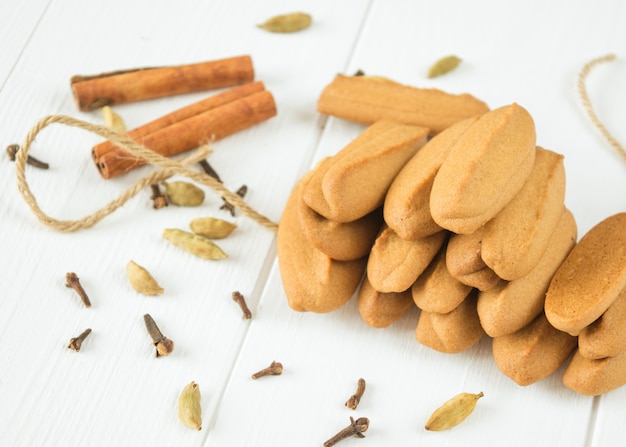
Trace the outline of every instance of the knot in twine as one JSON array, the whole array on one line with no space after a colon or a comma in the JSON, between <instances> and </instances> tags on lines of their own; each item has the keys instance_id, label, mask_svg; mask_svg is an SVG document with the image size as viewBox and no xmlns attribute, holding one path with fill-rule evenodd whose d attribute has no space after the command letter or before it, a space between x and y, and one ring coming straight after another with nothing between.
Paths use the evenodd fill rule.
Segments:
<instances>
[{"instance_id":1,"label":"knot in twine","mask_svg":"<svg viewBox=\"0 0 626 447\"><path fill-rule=\"evenodd\" d=\"M43 118L31 129L16 156L15 160L18 189L23 198L37 218L44 224L62 232L72 232L91 227L123 205L140 191L150 185L166 179L176 174L186 177L196 182L209 187L221 195L245 215L264 227L275 232L279 225L252 208L238 195L229 190L221 183L209 175L189 169L185 166L206 157L212 151L206 146L201 147L181 162L174 161L158 154L126 136L113 131L106 127L89 123L65 115L52 115ZM42 211L26 180L25 171L27 156L33 142L38 133L48 126L56 123L79 128L100 135L134 156L162 169L149 174L138 181L118 197L93 213L78 220L61 220L53 218Z\"/></svg>"}]
</instances>

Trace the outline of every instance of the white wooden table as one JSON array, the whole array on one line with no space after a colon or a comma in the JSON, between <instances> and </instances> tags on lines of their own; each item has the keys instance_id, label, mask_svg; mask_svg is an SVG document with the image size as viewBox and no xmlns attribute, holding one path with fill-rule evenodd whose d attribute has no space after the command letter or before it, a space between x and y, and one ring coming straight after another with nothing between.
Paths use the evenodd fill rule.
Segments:
<instances>
[{"instance_id":1,"label":"white wooden table","mask_svg":"<svg viewBox=\"0 0 626 447\"><path fill-rule=\"evenodd\" d=\"M167 244L160 235L164 227L186 228L191 218L203 216L229 217L219 209L221 198L209 190L202 209L171 206L155 212L147 190L93 228L73 233L59 233L39 223L17 192L14 165L3 154L0 171L0 446L318 446L349 423L349 416L370 418L366 439L350 438L341 445L384 446L409 445L605 446L625 444L626 387L596 398L580 396L561 385L561 371L524 389L500 373L493 361L488 337L463 354L444 355L420 345L414 339L417 309L387 329L371 329L361 321L354 300L332 314L300 314L288 308L276 263L275 234L238 214L236 233L221 243L230 258L217 262L203 261ZM574 1L468 1L332 0L287 1L35 0L0 3L0 126L3 146L21 142L30 128L44 115L63 114L102 124L100 112L78 113L69 88L70 76L134 67L191 63L245 54L252 56L257 76L275 96L279 114L267 122L216 143L210 161L230 189L248 184L248 203L277 222L293 184L322 157L337 152L365 127L317 114L315 100L336 73L352 74L358 69L420 87L436 87L452 93L470 92L493 107L518 102L534 116L540 145L564 154L567 176L566 204L576 217L581 235L603 218L626 209L626 167L587 119L576 92L577 73L588 60L614 51L619 59L596 69L587 81L598 115L623 145L626 140L626 4L622 0ZM62 219L79 219L115 197L152 168L145 167L114 180L102 180L91 162L90 149L101 138L72 128L55 125L38 136L32 154L50 163L48 172L28 167L27 178L44 211ZM469 420L448 432L428 432L422 427L431 412L449 397L464 391L486 393ZM132 128L212 93L204 92L115 107ZM184 427L176 418L177 398L183 386L193 380L201 386L204 424L200 433ZM294 35L267 34L254 25L273 15L298 10L309 12L315 18L312 28ZM131 290L123 267L131 259L148 268L166 290L160 297L145 297ZM156 359L141 317L148 312L177 346L172 356ZM464 62L453 74L430 80L424 74L433 61L446 54L458 54ZM94 304L88 310L64 284L66 272L76 271ZM366 394L356 412L343 406L361 376L368 381ZM276 359L284 364L283 376L252 380L249 375ZM236 289L245 295L254 317L245 321L230 295ZM67 349L68 340L89 326L94 330L79 353Z\"/></svg>"}]
</instances>

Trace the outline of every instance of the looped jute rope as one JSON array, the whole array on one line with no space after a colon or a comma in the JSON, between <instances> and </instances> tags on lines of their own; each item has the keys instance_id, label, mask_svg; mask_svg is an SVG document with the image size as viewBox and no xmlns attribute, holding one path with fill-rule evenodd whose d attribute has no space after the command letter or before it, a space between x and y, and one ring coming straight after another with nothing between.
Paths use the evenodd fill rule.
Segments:
<instances>
[{"instance_id":1,"label":"looped jute rope","mask_svg":"<svg viewBox=\"0 0 626 447\"><path fill-rule=\"evenodd\" d=\"M578 86L578 90L584 107L591 121L599 130L609 143L618 153L626 163L626 151L607 129L598 118L594 110L587 91L585 83L587 77L593 68L602 63L614 61L616 58L616 54L610 54L594 59L589 62L584 66L579 75Z\"/></svg>"},{"instance_id":2,"label":"looped jute rope","mask_svg":"<svg viewBox=\"0 0 626 447\"><path fill-rule=\"evenodd\" d=\"M53 115L42 118L29 132L15 158L18 189L23 198L36 216L42 223L59 231L66 232L71 232L91 227L108 215L112 213L144 188L176 174L186 177L196 182L209 187L221 195L245 215L264 227L275 232L279 225L253 209L238 195L229 190L221 183L209 175L189 169L184 165L192 163L206 157L210 150L206 147L202 147L182 162L177 162L156 153L125 136L117 133L106 127L93 124L63 115ZM42 211L26 180L25 171L27 156L33 142L38 133L48 126L56 123L79 128L99 135L107 139L134 156L162 169L146 176L139 180L121 195L93 213L78 220L61 220L53 218Z\"/></svg>"}]
</instances>

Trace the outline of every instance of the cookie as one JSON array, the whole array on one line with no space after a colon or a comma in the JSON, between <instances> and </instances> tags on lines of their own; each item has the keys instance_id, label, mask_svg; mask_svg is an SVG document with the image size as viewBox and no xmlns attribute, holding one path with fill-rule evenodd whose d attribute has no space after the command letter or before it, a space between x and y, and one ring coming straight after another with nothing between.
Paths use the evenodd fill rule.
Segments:
<instances>
[{"instance_id":1,"label":"cookie","mask_svg":"<svg viewBox=\"0 0 626 447\"><path fill-rule=\"evenodd\" d=\"M514 103L491 111L481 116L456 142L437 173L431 190L430 207L433 218L438 225L455 233L472 234L500 212L513 198L520 191L533 168L536 151L536 138L534 121L528 112L522 107Z\"/></svg>"},{"instance_id":2,"label":"cookie","mask_svg":"<svg viewBox=\"0 0 626 447\"><path fill-rule=\"evenodd\" d=\"M569 254L554 275L546 295L545 310L547 318L554 327L577 336L582 330L600 317L616 299L626 285L626 212L616 214L603 220L588 231Z\"/></svg>"},{"instance_id":3,"label":"cookie","mask_svg":"<svg viewBox=\"0 0 626 447\"><path fill-rule=\"evenodd\" d=\"M626 328L626 287L616 299L599 318L580 332L579 337L579 351L582 356L591 359L597 359L614 356L618 355L626 351L626 338L623 333Z\"/></svg>"},{"instance_id":4,"label":"cookie","mask_svg":"<svg viewBox=\"0 0 626 447\"><path fill-rule=\"evenodd\" d=\"M280 220L277 237L277 254L280 273L289 306L296 311L309 311L321 313L333 311L345 304L357 289L365 270L367 261L366 257L352 261L337 261L315 248L308 240L301 228L298 213L299 204L304 186L307 180L306 175L294 188L285 207Z\"/></svg>"},{"instance_id":5,"label":"cookie","mask_svg":"<svg viewBox=\"0 0 626 447\"><path fill-rule=\"evenodd\" d=\"M476 310L476 293L472 292L457 308L446 314L422 311L416 329L415 335L418 342L440 352L449 353L458 353L467 350L481 339L484 333L480 324Z\"/></svg>"},{"instance_id":6,"label":"cookie","mask_svg":"<svg viewBox=\"0 0 626 447\"><path fill-rule=\"evenodd\" d=\"M315 211L328 219L340 222L352 222L370 213L383 204L386 193L396 175L411 157L425 144L428 132L426 128L408 125L388 120L383 120L374 123L355 139L329 160L325 160L314 170L314 174L303 195L305 203Z\"/></svg>"},{"instance_id":7,"label":"cookie","mask_svg":"<svg viewBox=\"0 0 626 447\"><path fill-rule=\"evenodd\" d=\"M401 238L389 227L384 226L377 238L371 250L367 264L367 275L373 288L381 292L401 292L409 289L416 280L428 266L439 250L447 237L447 232L442 231L426 238L413 241L407 241Z\"/></svg>"},{"instance_id":8,"label":"cookie","mask_svg":"<svg viewBox=\"0 0 626 447\"><path fill-rule=\"evenodd\" d=\"M402 238L408 240L413 240L429 236L443 229L433 220L430 209L430 196L434 179L440 167L454 144L466 130L476 122L479 117L473 117L455 124L434 137L411 158L398 174L389 188L384 204L384 218L387 225L391 228Z\"/></svg>"},{"instance_id":9,"label":"cookie","mask_svg":"<svg viewBox=\"0 0 626 447\"><path fill-rule=\"evenodd\" d=\"M548 247L536 267L527 276L508 282L503 281L491 290L479 293L477 309L482 326L487 334L493 337L497 337L510 334L526 326L538 315L543 311L546 291L554 274L576 243L577 237L577 227L574 217L570 211L565 209L551 236Z\"/></svg>"},{"instance_id":10,"label":"cookie","mask_svg":"<svg viewBox=\"0 0 626 447\"><path fill-rule=\"evenodd\" d=\"M444 244L437 255L422 274L417 279L411 287L412 299L419 308L427 312L446 313L450 312L460 305L472 290L472 287L464 284L459 281L450 274L446 265L446 244Z\"/></svg>"},{"instance_id":11,"label":"cookie","mask_svg":"<svg viewBox=\"0 0 626 447\"><path fill-rule=\"evenodd\" d=\"M357 297L357 303L359 312L364 322L369 326L379 328L387 327L405 315L414 305L410 291L385 293L375 290L371 285L365 276L360 287Z\"/></svg>"},{"instance_id":12,"label":"cookie","mask_svg":"<svg viewBox=\"0 0 626 447\"><path fill-rule=\"evenodd\" d=\"M542 312L527 326L511 334L494 338L492 342L492 348L494 360L500 371L520 385L525 386L540 381L554 372L566 362L576 347L576 338L551 326Z\"/></svg>"},{"instance_id":13,"label":"cookie","mask_svg":"<svg viewBox=\"0 0 626 447\"><path fill-rule=\"evenodd\" d=\"M481 256L485 263L500 277L509 281L524 277L537 265L547 247L553 231L559 220L564 206L565 188L565 172L563 164L563 156L537 146L534 166L530 175L519 193L491 220L485 224L482 239Z\"/></svg>"},{"instance_id":14,"label":"cookie","mask_svg":"<svg viewBox=\"0 0 626 447\"><path fill-rule=\"evenodd\" d=\"M482 291L487 291L496 287L502 280L484 262L481 257L482 228L471 234L452 234L449 239L446 254L446 265L449 272L452 276L462 283L478 289Z\"/></svg>"},{"instance_id":15,"label":"cookie","mask_svg":"<svg viewBox=\"0 0 626 447\"><path fill-rule=\"evenodd\" d=\"M626 352L613 357L608 357L601 359L588 359L583 356L577 351L574 355L563 376L563 382L565 386L577 392L585 395L594 396L606 393L620 387L626 383Z\"/></svg>"},{"instance_id":16,"label":"cookie","mask_svg":"<svg viewBox=\"0 0 626 447\"><path fill-rule=\"evenodd\" d=\"M490 109L484 102L468 94L454 95L435 89L423 89L401 84L390 80L360 76L350 76L338 75L323 90L318 100L317 109L321 113L364 124L370 124L382 119L392 119L399 122L430 128L431 134L436 134L464 119L485 113Z\"/></svg>"}]
</instances>

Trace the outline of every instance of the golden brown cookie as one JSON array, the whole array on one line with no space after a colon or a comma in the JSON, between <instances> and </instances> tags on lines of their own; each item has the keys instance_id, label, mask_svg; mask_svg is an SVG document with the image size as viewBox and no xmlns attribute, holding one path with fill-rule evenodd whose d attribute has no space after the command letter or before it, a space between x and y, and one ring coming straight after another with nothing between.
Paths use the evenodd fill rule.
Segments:
<instances>
[{"instance_id":1,"label":"golden brown cookie","mask_svg":"<svg viewBox=\"0 0 626 447\"><path fill-rule=\"evenodd\" d=\"M565 172L563 164L563 155L537 147L534 167L528 179L518 194L490 221L485 224L482 240L481 256L485 263L500 277L506 280L513 280L524 277L537 265L548 245L551 235L559 220L562 213L565 193Z\"/></svg>"},{"instance_id":2,"label":"golden brown cookie","mask_svg":"<svg viewBox=\"0 0 626 447\"><path fill-rule=\"evenodd\" d=\"M547 292L545 306L546 315L551 324L557 328L573 335L578 335L582 329L591 324L603 314L626 286L626 212L616 214L603 220L588 231L569 254L554 275Z\"/></svg>"},{"instance_id":3,"label":"golden brown cookie","mask_svg":"<svg viewBox=\"0 0 626 447\"><path fill-rule=\"evenodd\" d=\"M422 272L426 269L441 247L447 236L447 232L443 231L423 239L408 241L402 239L392 230L384 225L371 250L367 265L367 275L373 288L381 292L401 292L409 289Z\"/></svg>"},{"instance_id":4,"label":"golden brown cookie","mask_svg":"<svg viewBox=\"0 0 626 447\"><path fill-rule=\"evenodd\" d=\"M289 306L297 311L330 312L340 307L348 301L358 286L365 270L367 257L352 261L338 261L334 260L311 245L302 230L299 219L298 212L299 203L304 185L307 181L306 176L296 186L291 193L281 217L277 238L277 252L279 269Z\"/></svg>"},{"instance_id":5,"label":"golden brown cookie","mask_svg":"<svg viewBox=\"0 0 626 447\"><path fill-rule=\"evenodd\" d=\"M402 124L388 120L382 120L371 125L360 135L329 160L325 160L314 170L314 174L303 195L306 204L324 217L341 222L349 222L359 219L382 205L388 189L396 175L409 159L425 144L428 132L426 128Z\"/></svg>"},{"instance_id":6,"label":"golden brown cookie","mask_svg":"<svg viewBox=\"0 0 626 447\"><path fill-rule=\"evenodd\" d=\"M490 220L506 206L521 189L532 170L535 158L536 139L534 121L528 112L516 103L496 109L485 114L462 135L455 144L436 175L431 192L430 207L434 221L442 227L456 233L467 234L473 233Z\"/></svg>"},{"instance_id":7,"label":"golden brown cookie","mask_svg":"<svg viewBox=\"0 0 626 447\"><path fill-rule=\"evenodd\" d=\"M385 293L375 290L371 285L365 276L358 293L357 298L358 309L363 320L368 326L379 328L387 327L399 319L411 309L414 305L410 291Z\"/></svg>"},{"instance_id":8,"label":"golden brown cookie","mask_svg":"<svg viewBox=\"0 0 626 447\"><path fill-rule=\"evenodd\" d=\"M430 195L434 179L440 167L454 144L466 130L476 122L479 117L474 117L462 121L443 131L432 139L411 158L398 174L389 188L384 205L384 220L402 239L413 240L422 238L443 230L440 226L433 221L430 209Z\"/></svg>"},{"instance_id":9,"label":"golden brown cookie","mask_svg":"<svg viewBox=\"0 0 626 447\"><path fill-rule=\"evenodd\" d=\"M624 288L618 297L600 317L590 325L583 329L579 335L579 351L582 356L592 359L597 359L614 356L618 355L626 351L626 338L625 334L626 326L626 288Z\"/></svg>"},{"instance_id":10,"label":"golden brown cookie","mask_svg":"<svg viewBox=\"0 0 626 447\"><path fill-rule=\"evenodd\" d=\"M485 113L490 109L485 103L468 94L454 95L435 89L421 89L384 79L361 76L351 76L337 75L331 83L324 88L318 100L317 108L320 113L331 115L352 121L367 124L386 118L409 124L427 127L435 134L466 118Z\"/></svg>"},{"instance_id":11,"label":"golden brown cookie","mask_svg":"<svg viewBox=\"0 0 626 447\"><path fill-rule=\"evenodd\" d=\"M526 386L541 380L556 371L570 356L576 347L576 338L551 326L542 312L527 326L511 334L493 338L492 345L494 360L500 371L520 385Z\"/></svg>"},{"instance_id":12,"label":"golden brown cookie","mask_svg":"<svg viewBox=\"0 0 626 447\"><path fill-rule=\"evenodd\" d=\"M436 256L431 262L427 268L417 279L411 288L412 298L416 305L421 309L428 312L445 313L450 312L463 302L463 301L472 290L472 287L464 284L459 281L450 274L446 265L446 244L444 244Z\"/></svg>"},{"instance_id":13,"label":"golden brown cookie","mask_svg":"<svg viewBox=\"0 0 626 447\"><path fill-rule=\"evenodd\" d=\"M573 357L563 376L563 382L565 386L581 394L592 396L603 394L618 388L626 383L626 352L613 357L609 357L595 360L586 358L577 351Z\"/></svg>"},{"instance_id":14,"label":"golden brown cookie","mask_svg":"<svg viewBox=\"0 0 626 447\"><path fill-rule=\"evenodd\" d=\"M305 200L300 200L298 209L300 223L307 238L314 247L336 260L346 261L358 259L368 255L382 224L382 210L378 209L367 215L353 222L342 223L325 218L306 205Z\"/></svg>"},{"instance_id":15,"label":"golden brown cookie","mask_svg":"<svg viewBox=\"0 0 626 447\"><path fill-rule=\"evenodd\" d=\"M547 248L542 258L535 268L527 276L508 282L502 282L491 290L479 293L477 309L483 327L486 333L493 337L497 337L510 334L526 326L538 315L543 311L546 291L554 274L575 244L577 239L577 227L574 217L570 211L565 209L552 235Z\"/></svg>"},{"instance_id":16,"label":"golden brown cookie","mask_svg":"<svg viewBox=\"0 0 626 447\"><path fill-rule=\"evenodd\" d=\"M476 301L477 295L473 291L454 311L444 314L422 311L416 329L416 337L417 341L437 351L448 353L456 353L464 351L478 342L484 334L476 310Z\"/></svg>"},{"instance_id":17,"label":"golden brown cookie","mask_svg":"<svg viewBox=\"0 0 626 447\"><path fill-rule=\"evenodd\" d=\"M481 257L482 228L471 234L452 234L449 239L446 254L446 265L449 272L452 276L462 283L480 290L485 291L495 288L502 280L484 262Z\"/></svg>"}]
</instances>

